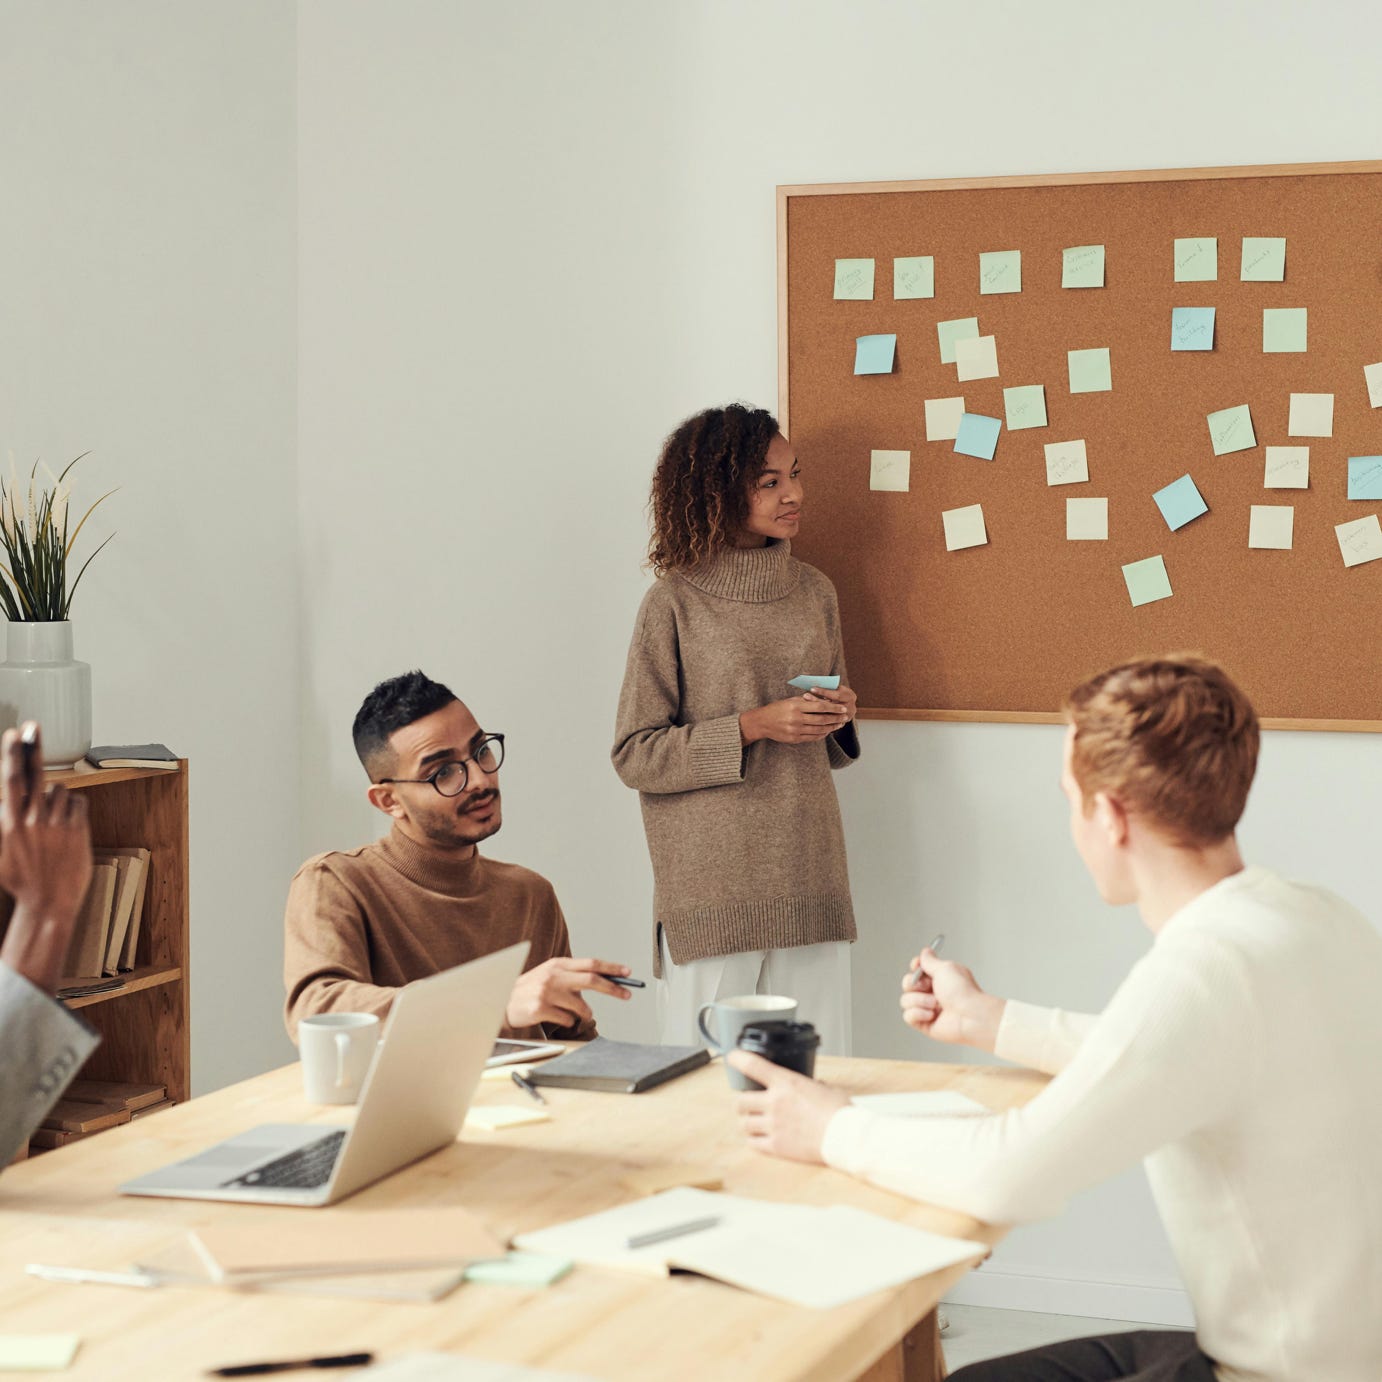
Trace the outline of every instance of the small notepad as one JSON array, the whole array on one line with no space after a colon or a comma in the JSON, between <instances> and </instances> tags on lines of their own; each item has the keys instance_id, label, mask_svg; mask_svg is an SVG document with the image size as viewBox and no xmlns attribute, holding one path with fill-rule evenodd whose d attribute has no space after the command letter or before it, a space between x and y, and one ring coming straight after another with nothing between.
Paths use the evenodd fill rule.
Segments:
<instances>
[{"instance_id":1,"label":"small notepad","mask_svg":"<svg viewBox=\"0 0 1382 1382\"><path fill-rule=\"evenodd\" d=\"M550 1115L547 1111L537 1106L498 1105L473 1107L467 1112L464 1124L464 1131L493 1131L549 1121Z\"/></svg>"},{"instance_id":2,"label":"small notepad","mask_svg":"<svg viewBox=\"0 0 1382 1382\"><path fill-rule=\"evenodd\" d=\"M0 1373L26 1371L63 1371L70 1365L78 1349L80 1340L78 1335L63 1333L34 1334L0 1334Z\"/></svg>"}]
</instances>

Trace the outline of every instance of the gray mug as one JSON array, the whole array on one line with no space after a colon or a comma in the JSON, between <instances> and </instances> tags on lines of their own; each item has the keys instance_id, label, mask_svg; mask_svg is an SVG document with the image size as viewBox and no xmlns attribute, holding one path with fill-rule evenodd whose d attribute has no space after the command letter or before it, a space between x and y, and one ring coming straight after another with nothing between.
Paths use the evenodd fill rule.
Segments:
<instances>
[{"instance_id":1,"label":"gray mug","mask_svg":"<svg viewBox=\"0 0 1382 1382\"><path fill-rule=\"evenodd\" d=\"M795 1021L798 1005L795 999L782 996L757 994L723 998L704 1004L699 1011L697 1021L701 1034L716 1053L723 1056L737 1046L742 1029L753 1022L773 1020ZM726 1072L731 1087L737 1090L748 1090L758 1087L726 1062ZM707 1014L713 1014L711 1026L707 1026Z\"/></svg>"}]
</instances>

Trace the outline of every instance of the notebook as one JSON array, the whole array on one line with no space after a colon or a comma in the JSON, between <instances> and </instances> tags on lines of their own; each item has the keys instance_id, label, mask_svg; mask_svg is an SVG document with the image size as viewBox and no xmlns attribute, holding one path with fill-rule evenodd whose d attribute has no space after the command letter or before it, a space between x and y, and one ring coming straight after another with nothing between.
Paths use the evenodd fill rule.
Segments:
<instances>
[{"instance_id":1,"label":"notebook","mask_svg":"<svg viewBox=\"0 0 1382 1382\"><path fill-rule=\"evenodd\" d=\"M641 1093L708 1063L710 1053L703 1047L666 1046L620 1042L598 1037L535 1069L527 1077L532 1084L608 1092Z\"/></svg>"}]
</instances>

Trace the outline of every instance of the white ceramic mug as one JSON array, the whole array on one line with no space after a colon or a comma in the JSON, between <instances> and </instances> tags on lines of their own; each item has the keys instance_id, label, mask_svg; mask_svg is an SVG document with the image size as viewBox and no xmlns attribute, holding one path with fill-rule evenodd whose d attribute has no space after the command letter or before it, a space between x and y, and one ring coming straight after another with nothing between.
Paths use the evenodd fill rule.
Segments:
<instances>
[{"instance_id":1,"label":"white ceramic mug","mask_svg":"<svg viewBox=\"0 0 1382 1382\"><path fill-rule=\"evenodd\" d=\"M360 1013L327 1013L307 1017L300 1022L298 1035L305 1094L308 1101L320 1104L353 1104L357 1100L379 1041L380 1021L376 1015Z\"/></svg>"},{"instance_id":2,"label":"white ceramic mug","mask_svg":"<svg viewBox=\"0 0 1382 1382\"><path fill-rule=\"evenodd\" d=\"M737 1046L742 1029L751 1023L766 1020L796 1020L798 1003L794 998L772 995L745 995L718 999L703 1005L698 1013L697 1022L702 1036L717 1054L725 1055ZM726 1063L726 1071L731 1087L741 1091L760 1087ZM709 1016L716 1031L706 1024Z\"/></svg>"}]
</instances>

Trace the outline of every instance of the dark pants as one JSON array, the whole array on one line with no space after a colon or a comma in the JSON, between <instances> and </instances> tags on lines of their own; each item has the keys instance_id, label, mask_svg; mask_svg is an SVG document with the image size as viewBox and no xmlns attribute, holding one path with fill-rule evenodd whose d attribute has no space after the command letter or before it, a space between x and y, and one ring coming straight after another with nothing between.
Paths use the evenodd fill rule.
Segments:
<instances>
[{"instance_id":1,"label":"dark pants","mask_svg":"<svg viewBox=\"0 0 1382 1382\"><path fill-rule=\"evenodd\" d=\"M1215 1382L1211 1360L1198 1349L1194 1333L1186 1331L1143 1330L1062 1342L970 1365L950 1375L950 1382Z\"/></svg>"}]
</instances>

